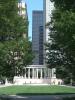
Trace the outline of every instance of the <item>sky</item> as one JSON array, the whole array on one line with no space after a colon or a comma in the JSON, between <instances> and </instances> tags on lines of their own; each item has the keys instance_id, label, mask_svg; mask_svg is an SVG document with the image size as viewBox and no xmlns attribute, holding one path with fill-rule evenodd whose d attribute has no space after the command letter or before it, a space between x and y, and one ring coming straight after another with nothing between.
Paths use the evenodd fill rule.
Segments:
<instances>
[{"instance_id":1,"label":"sky","mask_svg":"<svg viewBox=\"0 0 75 100\"><path fill-rule=\"evenodd\" d=\"M32 40L32 11L35 10L43 10L43 0L23 0L25 1L27 5L27 9L29 22L29 30L28 35L29 33L30 40Z\"/></svg>"}]
</instances>

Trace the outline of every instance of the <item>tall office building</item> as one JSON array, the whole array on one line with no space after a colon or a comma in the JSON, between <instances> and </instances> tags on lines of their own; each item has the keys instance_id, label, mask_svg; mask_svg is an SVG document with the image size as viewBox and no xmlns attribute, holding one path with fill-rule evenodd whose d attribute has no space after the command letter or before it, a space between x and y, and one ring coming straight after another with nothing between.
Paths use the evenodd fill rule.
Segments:
<instances>
[{"instance_id":1,"label":"tall office building","mask_svg":"<svg viewBox=\"0 0 75 100\"><path fill-rule=\"evenodd\" d=\"M25 2L23 0L19 0L18 6L19 10L19 12L18 12L20 16L22 16L24 18L28 18L27 10L27 6Z\"/></svg>"},{"instance_id":2,"label":"tall office building","mask_svg":"<svg viewBox=\"0 0 75 100\"><path fill-rule=\"evenodd\" d=\"M32 18L32 49L35 55L35 57L33 61L33 64L36 65L42 65L43 63L43 11L33 11Z\"/></svg>"},{"instance_id":3,"label":"tall office building","mask_svg":"<svg viewBox=\"0 0 75 100\"><path fill-rule=\"evenodd\" d=\"M50 0L43 0L43 11L33 11L33 15L32 26L32 48L34 53L35 51L35 55L36 55L33 61L33 64L45 64L46 53L45 48L45 44L48 40L48 35L50 31L48 27L46 27L46 24L51 21L52 11L54 8L53 4L54 5Z\"/></svg>"},{"instance_id":4,"label":"tall office building","mask_svg":"<svg viewBox=\"0 0 75 100\"><path fill-rule=\"evenodd\" d=\"M22 0L19 0L18 4L18 8L19 8L18 14L21 16L25 19L26 19L27 22L28 20L28 19L27 7L26 3ZM23 33L23 37L25 38L28 37L28 31L27 33ZM27 25L27 27L28 27L28 26Z\"/></svg>"},{"instance_id":5,"label":"tall office building","mask_svg":"<svg viewBox=\"0 0 75 100\"><path fill-rule=\"evenodd\" d=\"M43 20L44 24L44 40L45 42L48 41L48 33L50 32L49 28L46 27L46 24L51 21L52 11L54 8L53 4L54 5L50 0L43 0L43 6L44 16Z\"/></svg>"},{"instance_id":6,"label":"tall office building","mask_svg":"<svg viewBox=\"0 0 75 100\"><path fill-rule=\"evenodd\" d=\"M50 31L48 27L45 25L51 21L52 11L54 8L54 4L49 0L43 0L43 14L44 12L43 17L43 25L44 29L43 36L44 43L46 43L47 42L49 37L48 36L48 35ZM43 46L44 50L43 49L44 59L46 55L45 46L43 44L44 48ZM45 58L44 60L44 65L45 63Z\"/></svg>"}]
</instances>

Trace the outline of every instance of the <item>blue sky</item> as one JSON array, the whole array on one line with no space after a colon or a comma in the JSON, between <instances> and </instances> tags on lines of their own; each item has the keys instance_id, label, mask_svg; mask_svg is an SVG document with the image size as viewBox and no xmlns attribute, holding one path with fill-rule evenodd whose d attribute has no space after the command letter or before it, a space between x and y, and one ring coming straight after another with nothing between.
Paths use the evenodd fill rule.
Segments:
<instances>
[{"instance_id":1,"label":"blue sky","mask_svg":"<svg viewBox=\"0 0 75 100\"><path fill-rule=\"evenodd\" d=\"M43 8L43 0L24 0L27 4L27 8L29 21L29 37L32 37L32 11L35 10L42 10Z\"/></svg>"}]
</instances>

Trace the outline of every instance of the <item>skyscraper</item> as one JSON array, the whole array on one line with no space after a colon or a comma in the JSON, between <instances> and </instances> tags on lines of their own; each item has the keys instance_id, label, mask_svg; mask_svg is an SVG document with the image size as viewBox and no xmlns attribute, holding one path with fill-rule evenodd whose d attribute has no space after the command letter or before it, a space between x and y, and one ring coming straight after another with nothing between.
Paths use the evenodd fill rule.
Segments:
<instances>
[{"instance_id":1,"label":"skyscraper","mask_svg":"<svg viewBox=\"0 0 75 100\"><path fill-rule=\"evenodd\" d=\"M22 0L19 0L18 6L19 10L19 12L18 12L20 16L24 17L22 18L27 18L28 16L27 11L27 7L26 3Z\"/></svg>"},{"instance_id":2,"label":"skyscraper","mask_svg":"<svg viewBox=\"0 0 75 100\"><path fill-rule=\"evenodd\" d=\"M26 3L22 0L19 0L18 4L18 8L19 8L18 14L23 17L26 21L28 21L28 18L27 7ZM28 37L28 31L27 33L23 33L23 37L25 38ZM29 22L27 22L27 23L28 23ZM27 27L28 27L28 26L27 25Z\"/></svg>"},{"instance_id":3,"label":"skyscraper","mask_svg":"<svg viewBox=\"0 0 75 100\"><path fill-rule=\"evenodd\" d=\"M32 24L32 48L34 53L35 51L35 55L36 55L33 61L33 64L39 64L37 65L42 64L42 65L45 64L46 53L45 48L45 43L48 42L48 35L50 31L48 27L46 27L46 24L51 21L52 11L54 7L53 5L55 5L49 0L43 0L43 11L33 11L33 14L32 19L33 17Z\"/></svg>"},{"instance_id":4,"label":"skyscraper","mask_svg":"<svg viewBox=\"0 0 75 100\"><path fill-rule=\"evenodd\" d=\"M35 54L35 57L33 61L33 64L38 65L44 64L43 63L43 11L33 11L32 18L32 49Z\"/></svg>"},{"instance_id":5,"label":"skyscraper","mask_svg":"<svg viewBox=\"0 0 75 100\"><path fill-rule=\"evenodd\" d=\"M43 28L44 26L43 30L44 28L43 36L43 40L45 44L48 40L48 35L50 31L48 27L45 25L51 21L52 11L54 8L53 4L54 5L50 0L43 0L43 14L44 12L43 17ZM46 45L43 45L44 47L43 46L44 50L43 49L44 59L46 55L45 46ZM44 65L45 63L45 58L44 60Z\"/></svg>"},{"instance_id":6,"label":"skyscraper","mask_svg":"<svg viewBox=\"0 0 75 100\"><path fill-rule=\"evenodd\" d=\"M52 11L54 7L53 5L55 5L49 0L43 0L43 6L44 16L43 20L44 18L43 23L44 21L44 40L45 42L48 41L48 34L50 31L46 26L47 23L51 21Z\"/></svg>"}]
</instances>

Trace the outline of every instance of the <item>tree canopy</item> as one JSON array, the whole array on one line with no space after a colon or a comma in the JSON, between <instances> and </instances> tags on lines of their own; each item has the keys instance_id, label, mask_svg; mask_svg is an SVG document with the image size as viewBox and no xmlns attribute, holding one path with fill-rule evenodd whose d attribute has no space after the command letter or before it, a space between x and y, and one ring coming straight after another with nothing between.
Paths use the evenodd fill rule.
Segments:
<instances>
[{"instance_id":1,"label":"tree canopy","mask_svg":"<svg viewBox=\"0 0 75 100\"><path fill-rule=\"evenodd\" d=\"M21 69L32 63L33 55L31 47L31 43L28 38L24 38L23 35L24 34L29 34L27 33L28 31L28 19L27 19L23 17L18 14L19 9L18 6L18 0L0 0L0 76L13 77L15 74L15 69L18 68L16 69Z\"/></svg>"},{"instance_id":2,"label":"tree canopy","mask_svg":"<svg viewBox=\"0 0 75 100\"><path fill-rule=\"evenodd\" d=\"M50 30L51 32L49 34L49 40L53 43L49 43L45 44L47 45L46 47L48 51L47 54L47 62L49 67L52 66L52 67L56 67L57 69L57 75L58 73L60 78L67 78L65 77L73 78L74 80L75 76L75 8L74 10L75 6L75 1L73 0L52 0L50 1L54 2L54 7L55 7L52 13L52 16L51 21L49 25Z\"/></svg>"}]
</instances>

